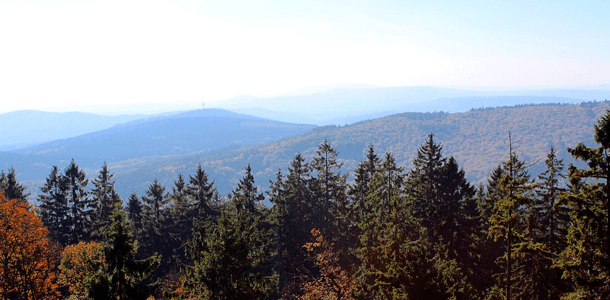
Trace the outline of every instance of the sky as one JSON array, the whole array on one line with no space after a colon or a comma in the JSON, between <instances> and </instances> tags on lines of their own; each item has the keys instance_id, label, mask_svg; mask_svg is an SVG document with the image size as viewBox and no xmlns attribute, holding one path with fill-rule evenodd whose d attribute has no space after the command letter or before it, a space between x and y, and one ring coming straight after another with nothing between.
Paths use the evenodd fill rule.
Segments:
<instances>
[{"instance_id":1,"label":"sky","mask_svg":"<svg viewBox=\"0 0 610 300\"><path fill-rule=\"evenodd\" d=\"M23 109L37 109L53 111L72 110L76 107L121 105L143 103L183 105L203 102L210 103L240 95L263 97L285 95L322 86L372 85L377 86L428 86L472 88L596 86L610 83L610 1L436 1L348 0L299 1L285 0L272 1L130 0L105 1L75 0L0 0L0 113Z\"/></svg>"}]
</instances>

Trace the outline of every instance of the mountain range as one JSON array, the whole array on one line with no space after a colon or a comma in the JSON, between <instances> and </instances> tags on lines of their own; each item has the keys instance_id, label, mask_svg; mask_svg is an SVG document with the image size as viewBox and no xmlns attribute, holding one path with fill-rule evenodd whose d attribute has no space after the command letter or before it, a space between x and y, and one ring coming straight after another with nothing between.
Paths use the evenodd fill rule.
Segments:
<instances>
[{"instance_id":1,"label":"mountain range","mask_svg":"<svg viewBox=\"0 0 610 300\"><path fill-rule=\"evenodd\" d=\"M167 116L150 117L121 124L99 131L22 149L0 153L0 169L16 168L18 179L30 187L29 192L35 195L54 164L64 169L72 158L85 169L90 179L94 178L100 166L106 161L115 176L117 190L124 199L133 191L141 195L156 178L170 189L179 172L185 175L194 174L198 164L203 166L222 194L229 193L243 175L245 166L251 165L256 182L265 191L279 168L283 173L296 153L301 153L308 158L313 157L317 146L325 139L339 151L339 160L344 164L343 173L352 172L359 161L363 160L366 148L372 143L379 155L390 151L395 157L398 164L409 168L418 148L430 133L435 134L435 140L442 144L444 156L454 156L464 169L469 180L476 184L484 183L491 169L508 158L509 132L512 136L513 146L522 158L532 163L531 173L535 176L543 169L542 162L552 145L566 164L574 162L565 149L582 141L593 146L593 125L609 106L608 102L585 102L578 104L540 104L478 109L457 113L436 112L432 113L402 113L341 126L332 125L319 127L281 122L215 109L196 110Z\"/></svg>"}]
</instances>

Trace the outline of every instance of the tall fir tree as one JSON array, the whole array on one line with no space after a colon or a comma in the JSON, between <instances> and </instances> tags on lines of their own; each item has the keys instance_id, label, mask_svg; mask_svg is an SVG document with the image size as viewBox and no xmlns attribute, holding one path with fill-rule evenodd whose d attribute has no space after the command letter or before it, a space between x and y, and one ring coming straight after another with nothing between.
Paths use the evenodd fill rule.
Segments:
<instances>
[{"instance_id":1,"label":"tall fir tree","mask_svg":"<svg viewBox=\"0 0 610 300\"><path fill-rule=\"evenodd\" d=\"M28 203L27 199L29 195L26 192L25 186L18 182L15 169L12 166L6 174L3 170L0 175L0 191L3 191L6 198L9 199L16 199L23 203Z\"/></svg>"},{"instance_id":2,"label":"tall fir tree","mask_svg":"<svg viewBox=\"0 0 610 300\"><path fill-rule=\"evenodd\" d=\"M373 178L372 192L367 199L366 206L367 213L363 216L360 226L362 233L360 237L360 247L357 252L360 263L356 276L359 296L370 299L443 299L462 297L465 285L464 279L455 261L448 258L446 252L442 248L431 241L426 229L421 227L409 208L406 198L403 169L397 166L392 155L386 154L384 161L380 164Z\"/></svg>"},{"instance_id":3,"label":"tall fir tree","mask_svg":"<svg viewBox=\"0 0 610 300\"><path fill-rule=\"evenodd\" d=\"M100 229L107 226L110 221L110 216L114 209L115 203L122 203L122 201L117 193L115 189L115 181L113 181L114 174L110 173L108 166L105 162L101 168L98 177L92 180L93 188L90 194L94 210L92 214L92 218L93 229L91 233L93 238L98 240L103 237Z\"/></svg>"},{"instance_id":4,"label":"tall fir tree","mask_svg":"<svg viewBox=\"0 0 610 300\"><path fill-rule=\"evenodd\" d=\"M298 284L301 275L307 274L313 270L313 264L307 262L307 252L303 247L311 238L310 230L318 225L319 216L314 215L314 199L310 190L311 182L308 164L299 152L291 162L286 178L278 178L276 182L272 184L272 194L269 200L274 204L273 213L277 230L277 251L278 255L277 262L277 270L280 276L278 284L280 294L293 293L295 288ZM281 176L280 171L277 176Z\"/></svg>"},{"instance_id":5,"label":"tall fir tree","mask_svg":"<svg viewBox=\"0 0 610 300\"><path fill-rule=\"evenodd\" d=\"M190 259L194 260L194 265L186 269L188 281L188 285L194 294L199 294L206 299L266 299L272 294L275 280L272 265L268 263L271 239L269 226L265 225L264 216L261 210L267 209L260 203L264 198L255 185L250 165L246 169L246 175L240 181L237 188L232 192L231 201L221 210L221 214L218 218L208 217L206 221L198 226L188 251Z\"/></svg>"},{"instance_id":6,"label":"tall fir tree","mask_svg":"<svg viewBox=\"0 0 610 300\"><path fill-rule=\"evenodd\" d=\"M89 289L89 298L99 300L113 299L122 300L140 299L144 300L153 295L158 286L157 282L150 284L146 284L145 282L153 271L159 266L160 256L156 254L142 260L136 260L138 249L138 242L133 240L133 236L128 223L126 213L122 210L121 205L117 203L111 217L110 226L106 227L104 231L105 240L101 243L104 260L101 268L95 273L91 279L92 284Z\"/></svg>"},{"instance_id":7,"label":"tall fir tree","mask_svg":"<svg viewBox=\"0 0 610 300\"><path fill-rule=\"evenodd\" d=\"M523 161L513 152L512 143L509 134L509 160L503 165L504 173L499 182L497 191L499 199L495 204L490 221L489 234L496 240L502 240L505 248L504 253L498 260L505 265L504 272L497 275L498 286L504 293L506 299L528 299L540 294L538 283L540 279L541 269L545 257L541 256L544 245L536 240L533 234L536 228L532 220L536 219L535 202L533 191L534 186L527 171L527 164Z\"/></svg>"},{"instance_id":8,"label":"tall fir tree","mask_svg":"<svg viewBox=\"0 0 610 300\"><path fill-rule=\"evenodd\" d=\"M133 230L134 239L139 240L142 233L143 227L143 212L142 203L140 199L135 192L130 194L127 204L126 211L127 209L128 218Z\"/></svg>"},{"instance_id":9,"label":"tall fir tree","mask_svg":"<svg viewBox=\"0 0 610 300\"><path fill-rule=\"evenodd\" d=\"M553 261L565 247L565 238L569 224L569 208L559 201L567 191L565 184L559 181L565 178L563 160L558 158L555 150L552 146L545 161L546 170L539 175L535 187L537 196L534 202L533 213L529 218L531 228L530 235L532 242L541 243L538 247L533 249L532 253L537 255L540 260L532 261L532 271L538 271L539 280L534 285L532 299L558 299L566 289L566 282L561 278L562 274L561 269L553 267Z\"/></svg>"},{"instance_id":10,"label":"tall fir tree","mask_svg":"<svg viewBox=\"0 0 610 300\"><path fill-rule=\"evenodd\" d=\"M338 152L325 139L319 146L310 164L312 175L312 188L314 192L315 201L314 214L319 214L322 218L318 224L317 229L321 230L323 234L335 241L336 246L342 249L347 249L349 222L349 203L347 197L347 174L341 174L342 163L338 163Z\"/></svg>"},{"instance_id":11,"label":"tall fir tree","mask_svg":"<svg viewBox=\"0 0 610 300\"><path fill-rule=\"evenodd\" d=\"M85 241L89 239L92 219L92 209L93 203L88 194L87 187L89 181L86 178L86 173L75 162L73 158L71 162L66 168L64 172L64 175L67 193L66 194L67 201L70 210L68 214L71 232L68 244L75 244L81 241Z\"/></svg>"},{"instance_id":12,"label":"tall fir tree","mask_svg":"<svg viewBox=\"0 0 610 300\"><path fill-rule=\"evenodd\" d=\"M67 201L67 186L65 183L65 177L59 171L58 166L53 166L51 173L47 176L45 184L41 188L41 192L38 196L38 200L40 204L40 209L39 213L42 221L49 231L49 235L52 240L65 247L69 244L71 230L68 216L69 208Z\"/></svg>"},{"instance_id":13,"label":"tall fir tree","mask_svg":"<svg viewBox=\"0 0 610 300\"><path fill-rule=\"evenodd\" d=\"M214 181L210 182L207 174L199 163L195 176L189 175L189 183L186 189L186 193L191 197L191 202L193 206L192 215L193 220L200 215L204 218L209 215L217 215L216 206L218 197L218 193L214 185Z\"/></svg>"},{"instance_id":14,"label":"tall fir tree","mask_svg":"<svg viewBox=\"0 0 610 300\"><path fill-rule=\"evenodd\" d=\"M142 196L143 210L142 208L143 220L142 252L144 256L150 256L157 252L162 255L161 267L154 271L153 278L159 278L167 273L170 265L173 261L173 245L171 237L168 233L169 221L170 223L168 206L169 202L169 198L166 192L166 188L156 178L146 191L146 195Z\"/></svg>"},{"instance_id":15,"label":"tall fir tree","mask_svg":"<svg viewBox=\"0 0 610 300\"><path fill-rule=\"evenodd\" d=\"M172 192L168 195L169 201L167 228L167 233L173 247L173 256L175 256L177 261L185 261L186 259L183 244L187 243L192 238L193 223L192 214L192 204L187 194L187 186L183 175L180 173L172 188ZM172 267L177 269L177 265L172 264Z\"/></svg>"},{"instance_id":16,"label":"tall fir tree","mask_svg":"<svg viewBox=\"0 0 610 300\"><path fill-rule=\"evenodd\" d=\"M582 169L570 164L568 175L572 191L561 202L570 208L570 225L566 239L567 245L555 263L559 267L563 270L563 277L569 279L572 283L572 292L565 296L569 299L610 299L610 162L610 110L607 110L594 126L594 141L598 144L598 148L590 148L581 142L574 148L568 148L568 152L576 159L585 162L588 167Z\"/></svg>"},{"instance_id":17,"label":"tall fir tree","mask_svg":"<svg viewBox=\"0 0 610 300\"><path fill-rule=\"evenodd\" d=\"M407 180L412 209L415 217L421 220L423 226L430 229L429 232L432 236L443 237L440 228L436 228L437 222L441 220L441 211L438 211L444 203L441 197L442 176L443 168L446 160L442 155L442 146L434 141L434 134L429 134L427 140L418 150L416 158L413 161L413 169L409 172Z\"/></svg>"}]
</instances>

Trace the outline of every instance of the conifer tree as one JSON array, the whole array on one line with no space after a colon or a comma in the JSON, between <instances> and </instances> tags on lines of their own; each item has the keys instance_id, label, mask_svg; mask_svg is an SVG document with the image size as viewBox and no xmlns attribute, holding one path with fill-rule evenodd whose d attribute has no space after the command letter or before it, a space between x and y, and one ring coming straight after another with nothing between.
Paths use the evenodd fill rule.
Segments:
<instances>
[{"instance_id":1,"label":"conifer tree","mask_svg":"<svg viewBox=\"0 0 610 300\"><path fill-rule=\"evenodd\" d=\"M441 185L443 184L441 176L446 159L442 155L442 145L435 143L433 134L429 134L427 140L419 149L416 157L413 162L413 168L408 176L409 194L413 208L413 212L415 217L421 220L423 226L430 229L429 232L434 236L439 236L441 233L438 228L432 228L440 220L441 214L440 210L443 201L441 198Z\"/></svg>"},{"instance_id":2,"label":"conifer tree","mask_svg":"<svg viewBox=\"0 0 610 300\"><path fill-rule=\"evenodd\" d=\"M372 190L372 181L379 163L379 159L375 153L373 145L371 143L367 149L366 160L359 162L354 175L354 183L348 187L348 194L350 198L349 215L348 217L349 225L347 232L350 245L351 248L356 249L360 248L359 239L361 232L359 225L363 217L368 213L371 213L366 208L366 202L369 197Z\"/></svg>"},{"instance_id":3,"label":"conifer tree","mask_svg":"<svg viewBox=\"0 0 610 300\"><path fill-rule=\"evenodd\" d=\"M177 179L174 183L174 187L172 187L172 193L169 194L170 204L170 210L169 214L171 219L170 225L171 237L175 240L174 245L181 245L189 240L191 235L193 220L191 214L193 208L187 193L187 186L183 175L179 174Z\"/></svg>"},{"instance_id":4,"label":"conifer tree","mask_svg":"<svg viewBox=\"0 0 610 300\"><path fill-rule=\"evenodd\" d=\"M142 196L143 210L142 208L143 222L142 251L145 256L150 256L157 252L161 254L163 258L161 263L161 267L154 272L153 277L158 278L169 271L169 266L172 262L173 250L173 245L171 237L168 233L168 226L170 221L168 211L169 198L165 191L166 189L156 178L146 191L146 195Z\"/></svg>"},{"instance_id":5,"label":"conifer tree","mask_svg":"<svg viewBox=\"0 0 610 300\"><path fill-rule=\"evenodd\" d=\"M504 173L498 184L499 200L495 204L490 222L489 234L496 240L502 240L506 249L500 259L505 264L504 273L498 275L498 286L504 291L506 299L510 299L514 296L520 299L524 298L530 298L534 295L538 295L537 286L540 273L540 264L543 257L538 256L541 252L543 245L534 239L535 224L530 221L535 219L534 200L532 193L533 186L524 161L520 160L512 150L512 143L509 136L510 149L509 154L509 160L503 165Z\"/></svg>"},{"instance_id":6,"label":"conifer tree","mask_svg":"<svg viewBox=\"0 0 610 300\"><path fill-rule=\"evenodd\" d=\"M115 299L119 300L136 299L146 299L153 294L157 287L157 283L149 284L143 283L159 265L161 257L155 253L154 255L142 260L136 260L136 256L138 251L138 245L137 241L133 241L133 237L127 219L126 214L122 209L120 204L116 204L115 209L110 217L111 221L110 226L105 228L104 233L105 238L101 247L104 259L102 266L99 271L94 274L91 287L89 291L89 297L93 299Z\"/></svg>"},{"instance_id":7,"label":"conifer tree","mask_svg":"<svg viewBox=\"0 0 610 300\"><path fill-rule=\"evenodd\" d=\"M198 226L188 251L189 257L194 261L194 265L186 269L189 286L195 294L199 294L206 299L267 299L271 293L274 283L273 268L268 262L271 241L269 227L265 223L262 212L264 208L260 203L264 198L255 185L250 166L246 170L246 175L240 181L237 188L232 192L231 201L221 210L221 214L218 218L208 217L206 221Z\"/></svg>"},{"instance_id":8,"label":"conifer tree","mask_svg":"<svg viewBox=\"0 0 610 300\"><path fill-rule=\"evenodd\" d=\"M442 156L442 146L434 141L434 135L430 134L427 140L418 150L418 154L413 162L414 168L409 173L407 181L410 205L416 218L420 220L422 226L427 229L431 239L436 242L447 244L450 258L459 258L461 264L466 264L470 255L470 240L477 230L476 205L474 199L475 190L466 179L464 171L459 167L454 157L447 159Z\"/></svg>"},{"instance_id":9,"label":"conifer tree","mask_svg":"<svg viewBox=\"0 0 610 300\"><path fill-rule=\"evenodd\" d=\"M58 166L53 166L51 172L47 178L45 183L41 188L41 194L37 197L40 204L40 216L44 226L48 229L50 238L56 242L63 246L67 246L70 239L69 235L71 231L68 217L69 207L67 201L67 186L65 183L65 178L59 171Z\"/></svg>"},{"instance_id":10,"label":"conifer tree","mask_svg":"<svg viewBox=\"0 0 610 300\"><path fill-rule=\"evenodd\" d=\"M595 148L586 147L584 143L580 143L574 148L568 148L568 152L576 159L586 162L587 168L582 169L570 164L568 175L572 192L562 199L562 203L570 208L570 226L566 239L567 246L555 263L559 267L563 270L563 277L569 279L573 286L573 291L567 295L567 299L605 299L610 298L610 166L610 110L607 110L594 126L594 140L599 146Z\"/></svg>"},{"instance_id":11,"label":"conifer tree","mask_svg":"<svg viewBox=\"0 0 610 300\"><path fill-rule=\"evenodd\" d=\"M86 178L86 174L84 170L80 169L73 158L71 162L66 168L63 175L65 179L66 189L67 191L66 196L70 211L69 212L70 236L68 244L75 244L79 242L88 240L90 234L92 215L92 200L88 197L87 186L89 181Z\"/></svg>"},{"instance_id":12,"label":"conifer tree","mask_svg":"<svg viewBox=\"0 0 610 300\"><path fill-rule=\"evenodd\" d=\"M140 238L143 228L143 218L142 205L141 201L135 192L130 195L127 204L127 208L128 218L131 225L133 229L134 239L138 240Z\"/></svg>"},{"instance_id":13,"label":"conifer tree","mask_svg":"<svg viewBox=\"0 0 610 300\"><path fill-rule=\"evenodd\" d=\"M180 173L172 188L172 192L168 194L169 204L166 223L166 238L165 242L168 246L167 255L171 253L173 260L169 262L170 272L178 271L180 262L187 262L185 250L183 245L187 243L192 238L194 210L190 198L187 193L187 185L184 176Z\"/></svg>"},{"instance_id":14,"label":"conifer tree","mask_svg":"<svg viewBox=\"0 0 610 300\"><path fill-rule=\"evenodd\" d=\"M313 159L310 165L312 173L312 183L316 201L314 209L314 214L318 214L322 219L317 228L323 231L323 233L335 241L336 246L340 249L347 249L349 223L347 191L347 174L341 174L342 163L337 162L338 153L325 139L319 146Z\"/></svg>"},{"instance_id":15,"label":"conifer tree","mask_svg":"<svg viewBox=\"0 0 610 300\"><path fill-rule=\"evenodd\" d=\"M106 163L104 163L101 168L98 177L92 181L94 187L91 192L91 196L94 209L93 214L93 229L92 236L100 239L102 235L99 229L106 227L109 223L112 212L116 203L122 203L122 202L114 187L116 182L111 179L115 176L110 172Z\"/></svg>"},{"instance_id":16,"label":"conifer tree","mask_svg":"<svg viewBox=\"0 0 610 300\"><path fill-rule=\"evenodd\" d=\"M537 177L539 182L536 187L537 194L539 198L538 208L538 213L541 217L540 224L540 238L549 248L552 252L557 253L565 247L563 239L567 233L568 221L568 208L558 201L567 191L566 187L559 181L566 178L563 171L564 167L563 160L558 158L555 150L552 146L545 161L546 170Z\"/></svg>"},{"instance_id":17,"label":"conifer tree","mask_svg":"<svg viewBox=\"0 0 610 300\"><path fill-rule=\"evenodd\" d=\"M371 143L367 149L366 160L359 163L355 172L354 173L354 182L352 186L350 186L348 193L350 197L352 210L355 215L354 219L359 219L360 215L364 212L364 204L371 189L371 182L379 163L379 159L375 153L373 145Z\"/></svg>"},{"instance_id":18,"label":"conifer tree","mask_svg":"<svg viewBox=\"0 0 610 300\"><path fill-rule=\"evenodd\" d=\"M439 245L435 245L430 239L426 229L421 227L413 216L405 198L403 168L397 167L392 154L386 154L373 179L372 192L367 199L366 206L367 211L360 224L361 229L360 246L357 253L360 261L360 266L356 275L358 291L362 297L373 299L444 299L462 296L465 284L464 279L455 261L448 258L446 252Z\"/></svg>"},{"instance_id":19,"label":"conifer tree","mask_svg":"<svg viewBox=\"0 0 610 300\"><path fill-rule=\"evenodd\" d=\"M0 175L0 191L4 191L5 196L9 199L16 199L24 203L28 203L27 198L30 195L25 192L25 187L17 181L15 168L11 167L8 173L4 173L4 170Z\"/></svg>"},{"instance_id":20,"label":"conifer tree","mask_svg":"<svg viewBox=\"0 0 610 300\"><path fill-rule=\"evenodd\" d=\"M189 175L189 184L186 190L188 195L190 196L194 211L193 214L193 219L200 215L205 216L217 214L216 213L213 201L218 198L216 189L214 186L214 181L209 182L208 175L199 163L195 176Z\"/></svg>"},{"instance_id":21,"label":"conifer tree","mask_svg":"<svg viewBox=\"0 0 610 300\"><path fill-rule=\"evenodd\" d=\"M278 178L276 182L272 184L272 194L269 200L275 204L273 208L278 240L277 249L278 256L277 260L278 264L277 268L279 275L279 290L281 294L290 293L298 282L302 274L308 274L314 266L307 262L307 253L303 247L311 238L310 230L316 226L318 216L314 216L314 199L311 194L309 168L303 157L299 152L292 161L285 179ZM280 171L277 176L282 176Z\"/></svg>"}]
</instances>

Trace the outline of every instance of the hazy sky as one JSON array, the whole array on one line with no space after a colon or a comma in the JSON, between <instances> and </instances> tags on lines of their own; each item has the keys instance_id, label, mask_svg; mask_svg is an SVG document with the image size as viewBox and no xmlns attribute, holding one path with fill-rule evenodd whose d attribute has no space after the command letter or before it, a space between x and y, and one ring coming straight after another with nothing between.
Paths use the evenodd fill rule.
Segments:
<instances>
[{"instance_id":1,"label":"hazy sky","mask_svg":"<svg viewBox=\"0 0 610 300\"><path fill-rule=\"evenodd\" d=\"M273 96L313 86L336 84L369 84L381 86L545 86L610 84L610 1L363 1L357 0L289 1L217 1L154 1L132 0L106 1L0 0L0 112L77 105L213 101L238 95Z\"/></svg>"}]
</instances>

